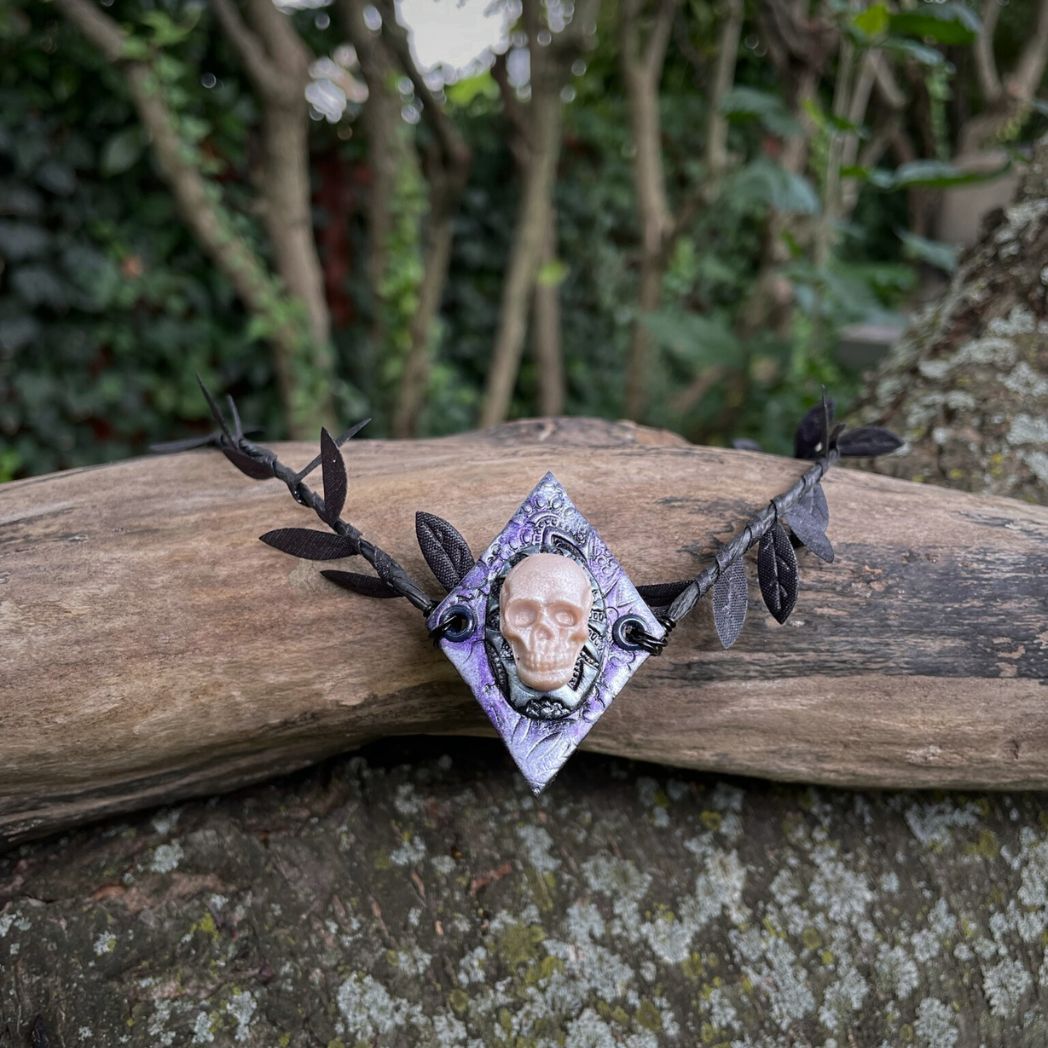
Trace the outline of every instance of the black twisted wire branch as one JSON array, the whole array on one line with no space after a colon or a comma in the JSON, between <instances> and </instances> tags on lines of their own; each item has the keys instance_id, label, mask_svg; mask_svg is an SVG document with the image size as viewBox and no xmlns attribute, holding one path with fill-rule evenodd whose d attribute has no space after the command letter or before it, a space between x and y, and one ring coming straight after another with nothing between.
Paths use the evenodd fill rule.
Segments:
<instances>
[{"instance_id":1,"label":"black twisted wire branch","mask_svg":"<svg viewBox=\"0 0 1048 1048\"><path fill-rule=\"evenodd\" d=\"M806 415L796 433L795 446L797 457L817 460L794 484L753 515L733 539L718 550L711 564L690 580L650 588L669 589L676 594L667 609L655 615L666 631L660 638L647 631L640 620L629 623L623 638L632 646L656 655L662 652L675 626L717 582L719 578L779 523L818 485L825 474L842 456L872 457L895 451L904 443L889 431L873 426L845 432L842 424L832 428L832 406L824 392L820 403ZM323 463L323 447L332 439L323 431L321 453L297 473L279 460L273 451L247 439L233 398L226 397L233 421L233 431L198 375L198 382L219 429L208 436L153 446L154 451L174 451L207 445L218 447L245 475L260 480L273 477L283 482L296 502L309 508L338 535L347 538L352 552L359 553L374 569L379 580L389 588L383 595L401 595L428 617L438 605L392 556L363 537L354 525L328 512L324 499L304 482L306 477ZM353 426L332 442L339 448L368 423L368 419ZM345 494L344 466L342 476L339 509ZM449 627L451 617L438 630Z\"/></svg>"},{"instance_id":2,"label":"black twisted wire branch","mask_svg":"<svg viewBox=\"0 0 1048 1048\"><path fill-rule=\"evenodd\" d=\"M205 441L221 449L233 463L255 479L265 479L266 473L283 482L296 502L309 508L337 534L352 539L359 553L375 570L378 576L400 595L428 616L437 604L391 555L364 538L360 530L340 517L332 521L328 517L323 497L305 483L305 479L323 460L319 454L306 467L296 472L279 460L274 452L246 438L233 397L226 397L235 426L232 433L219 407L201 381L200 385L219 430ZM354 425L335 440L336 446L340 447L363 428L369 419ZM237 462L238 455L245 457L249 462Z\"/></svg>"},{"instance_id":3,"label":"black twisted wire branch","mask_svg":"<svg viewBox=\"0 0 1048 1048\"><path fill-rule=\"evenodd\" d=\"M717 552L714 562L697 575L659 618L667 630L671 630L713 586L722 573L736 560L740 558L768 532L794 506L818 484L827 471L841 457L837 447L831 447L824 456L802 475L792 487L782 494L777 496L751 518L737 535Z\"/></svg>"}]
</instances>

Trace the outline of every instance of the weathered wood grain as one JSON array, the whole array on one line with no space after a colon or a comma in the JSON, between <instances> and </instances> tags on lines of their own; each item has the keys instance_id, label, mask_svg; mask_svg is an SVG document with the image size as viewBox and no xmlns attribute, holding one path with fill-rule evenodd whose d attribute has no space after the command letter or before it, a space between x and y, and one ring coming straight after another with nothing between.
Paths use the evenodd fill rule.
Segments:
<instances>
[{"instance_id":1,"label":"weathered wood grain","mask_svg":"<svg viewBox=\"0 0 1048 1048\"><path fill-rule=\"evenodd\" d=\"M323 564L297 562L255 541L269 527L320 525L273 482L253 484L212 451L78 470L0 488L0 839L13 840L100 815L242 785L387 735L419 733L487 734L485 717L422 629L421 616L403 601L371 601L338 591L317 574ZM1015 788L1048 786L1048 509L1004 499L979 497L836 468L826 481L837 562L829 566L801 552L801 593L794 617L782 628L763 613L752 581L750 619L735 649L721 652L706 608L679 627L666 654L648 663L588 738L592 749L698 768L845 785ZM693 574L704 553L804 470L801 463L766 456L690 446L668 435L623 424L567 420L512 424L487 433L413 443L356 442L347 449L351 489L346 516L421 579L427 575L412 534L416 507L447 517L479 553L546 469L551 467L639 584ZM315 449L288 444L280 457L304 463Z\"/></svg>"}]
</instances>

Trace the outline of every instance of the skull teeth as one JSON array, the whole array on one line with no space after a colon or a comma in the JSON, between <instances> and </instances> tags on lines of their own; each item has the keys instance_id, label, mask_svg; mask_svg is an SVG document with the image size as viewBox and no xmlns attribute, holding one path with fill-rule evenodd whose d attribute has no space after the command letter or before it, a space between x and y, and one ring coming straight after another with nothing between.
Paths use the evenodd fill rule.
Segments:
<instances>
[{"instance_id":1,"label":"skull teeth","mask_svg":"<svg viewBox=\"0 0 1048 1048\"><path fill-rule=\"evenodd\" d=\"M520 660L528 670L538 670L543 671L567 668L571 663L563 656L551 658L545 658L526 655Z\"/></svg>"}]
</instances>

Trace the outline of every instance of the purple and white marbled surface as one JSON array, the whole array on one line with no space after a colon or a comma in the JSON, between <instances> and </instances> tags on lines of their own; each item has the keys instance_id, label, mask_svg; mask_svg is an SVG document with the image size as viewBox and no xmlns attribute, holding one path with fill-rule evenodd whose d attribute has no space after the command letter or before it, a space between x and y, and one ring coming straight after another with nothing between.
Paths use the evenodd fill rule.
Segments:
<instances>
[{"instance_id":1,"label":"purple and white marbled surface","mask_svg":"<svg viewBox=\"0 0 1048 1048\"><path fill-rule=\"evenodd\" d=\"M446 596L427 622L432 627L453 604L471 607L476 625L473 633L458 642L443 638L439 644L469 686L507 746L512 757L536 793L545 788L647 656L643 650L624 650L611 639L614 622L624 614L639 616L649 633L660 638L665 632L615 558L585 517L580 512L550 471L539 482L460 584ZM518 552L541 542L544 531L551 526L568 534L585 554L587 568L604 595L608 620L608 640L603 666L588 695L575 713L561 720L539 721L517 713L502 694L488 661L484 630L487 605L493 583Z\"/></svg>"}]
</instances>

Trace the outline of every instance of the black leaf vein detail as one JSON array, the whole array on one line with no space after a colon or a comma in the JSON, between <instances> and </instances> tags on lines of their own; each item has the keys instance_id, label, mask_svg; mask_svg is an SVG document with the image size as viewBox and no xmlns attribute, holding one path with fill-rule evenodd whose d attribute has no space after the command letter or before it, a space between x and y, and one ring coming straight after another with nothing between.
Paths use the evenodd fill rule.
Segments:
<instances>
[{"instance_id":1,"label":"black leaf vein detail","mask_svg":"<svg viewBox=\"0 0 1048 1048\"><path fill-rule=\"evenodd\" d=\"M260 537L263 542L282 552L301 558L312 560L334 560L351 556L360 552L358 540L348 535L334 534L303 528L283 528L268 532Z\"/></svg>"},{"instance_id":2,"label":"black leaf vein detail","mask_svg":"<svg viewBox=\"0 0 1048 1048\"><path fill-rule=\"evenodd\" d=\"M418 510L416 514L416 535L422 554L434 575L447 592L452 590L475 565L475 559L465 539L449 522L438 516Z\"/></svg>"},{"instance_id":3,"label":"black leaf vein detail","mask_svg":"<svg viewBox=\"0 0 1048 1048\"><path fill-rule=\"evenodd\" d=\"M775 523L762 537L759 543L757 558L759 584L765 604L772 615L780 624L785 622L795 606L798 588L798 573L796 556L789 538L781 524Z\"/></svg>"},{"instance_id":4,"label":"black leaf vein detail","mask_svg":"<svg viewBox=\"0 0 1048 1048\"><path fill-rule=\"evenodd\" d=\"M716 630L723 647L728 649L736 642L745 622L748 604L748 589L745 569L741 558L730 562L721 573L713 587L712 596L712 605Z\"/></svg>"}]
</instances>

